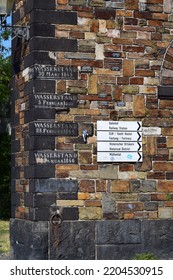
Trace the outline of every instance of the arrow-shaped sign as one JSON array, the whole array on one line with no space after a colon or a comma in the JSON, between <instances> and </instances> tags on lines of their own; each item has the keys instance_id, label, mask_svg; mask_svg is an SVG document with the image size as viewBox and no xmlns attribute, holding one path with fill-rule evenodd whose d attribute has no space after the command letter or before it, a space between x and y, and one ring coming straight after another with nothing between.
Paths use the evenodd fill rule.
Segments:
<instances>
[{"instance_id":1,"label":"arrow-shaped sign","mask_svg":"<svg viewBox=\"0 0 173 280\"><path fill-rule=\"evenodd\" d=\"M103 131L107 130L105 131L142 131L142 126L141 122L129 121L97 121L97 130Z\"/></svg>"},{"instance_id":2,"label":"arrow-shaped sign","mask_svg":"<svg viewBox=\"0 0 173 280\"><path fill-rule=\"evenodd\" d=\"M137 128L138 132L141 128L141 123L139 122L137 122L138 126L138 130Z\"/></svg>"},{"instance_id":3,"label":"arrow-shaped sign","mask_svg":"<svg viewBox=\"0 0 173 280\"><path fill-rule=\"evenodd\" d=\"M139 142L101 142L101 141L97 143L97 150L100 151L109 151L107 152L115 151L130 152L130 151L134 152L136 151L140 151L142 147Z\"/></svg>"},{"instance_id":4,"label":"arrow-shaped sign","mask_svg":"<svg viewBox=\"0 0 173 280\"><path fill-rule=\"evenodd\" d=\"M142 162L142 153L136 152L97 152L97 161L100 162Z\"/></svg>"},{"instance_id":5,"label":"arrow-shaped sign","mask_svg":"<svg viewBox=\"0 0 173 280\"><path fill-rule=\"evenodd\" d=\"M140 138L142 141L142 135L141 133L136 131L137 132L126 131L128 132L118 131L97 131L97 141L110 141L108 142L119 141L117 142L121 141L125 142L130 141L140 141Z\"/></svg>"},{"instance_id":6,"label":"arrow-shaped sign","mask_svg":"<svg viewBox=\"0 0 173 280\"><path fill-rule=\"evenodd\" d=\"M137 133L139 136L140 137L136 140L139 141L142 136L141 133L137 132Z\"/></svg>"},{"instance_id":7,"label":"arrow-shaped sign","mask_svg":"<svg viewBox=\"0 0 173 280\"><path fill-rule=\"evenodd\" d=\"M139 157L138 162L141 162L142 161L142 157L141 153L138 152Z\"/></svg>"},{"instance_id":8,"label":"arrow-shaped sign","mask_svg":"<svg viewBox=\"0 0 173 280\"><path fill-rule=\"evenodd\" d=\"M139 146L138 151L140 151L142 147L143 146L139 143L141 142L137 142Z\"/></svg>"}]
</instances>

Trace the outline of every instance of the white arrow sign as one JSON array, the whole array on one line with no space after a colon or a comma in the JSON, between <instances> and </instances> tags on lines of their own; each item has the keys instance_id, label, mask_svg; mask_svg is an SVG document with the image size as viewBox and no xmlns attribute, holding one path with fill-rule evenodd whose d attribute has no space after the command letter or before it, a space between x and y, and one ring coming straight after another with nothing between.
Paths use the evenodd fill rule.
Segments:
<instances>
[{"instance_id":1,"label":"white arrow sign","mask_svg":"<svg viewBox=\"0 0 173 280\"><path fill-rule=\"evenodd\" d=\"M141 151L142 149L142 143L138 142L98 142L97 146L97 150L100 151L122 151L126 152L133 151L131 152L137 151Z\"/></svg>"},{"instance_id":2,"label":"white arrow sign","mask_svg":"<svg viewBox=\"0 0 173 280\"><path fill-rule=\"evenodd\" d=\"M100 162L142 162L142 153L140 152L97 152L97 161Z\"/></svg>"},{"instance_id":3,"label":"white arrow sign","mask_svg":"<svg viewBox=\"0 0 173 280\"><path fill-rule=\"evenodd\" d=\"M104 131L102 130L111 131L142 131L142 124L141 122L137 122L133 121L132 122L128 121L97 121L97 130L100 131L98 130Z\"/></svg>"},{"instance_id":4,"label":"white arrow sign","mask_svg":"<svg viewBox=\"0 0 173 280\"><path fill-rule=\"evenodd\" d=\"M97 141L129 141L141 141L142 137L142 136L141 132L133 132L129 131L125 132L121 131L118 132L114 131L97 131Z\"/></svg>"}]
</instances>

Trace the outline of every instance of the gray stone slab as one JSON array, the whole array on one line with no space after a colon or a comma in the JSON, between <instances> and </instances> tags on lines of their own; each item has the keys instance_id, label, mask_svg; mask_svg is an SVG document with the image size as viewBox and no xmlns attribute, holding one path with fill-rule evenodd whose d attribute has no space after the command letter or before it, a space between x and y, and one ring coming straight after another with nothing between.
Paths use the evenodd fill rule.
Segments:
<instances>
[{"instance_id":1,"label":"gray stone slab","mask_svg":"<svg viewBox=\"0 0 173 280\"><path fill-rule=\"evenodd\" d=\"M76 180L60 179L54 178L50 178L48 179L34 179L29 181L29 187L31 192L37 192L41 193L48 192L58 192L76 193L78 190L78 181Z\"/></svg>"},{"instance_id":2,"label":"gray stone slab","mask_svg":"<svg viewBox=\"0 0 173 280\"><path fill-rule=\"evenodd\" d=\"M125 244L129 243L130 244L134 244L141 243L141 222L138 220L131 220L129 221L98 221L96 224L96 229L97 235L96 233L97 238L96 243L97 245L114 244Z\"/></svg>"},{"instance_id":3,"label":"gray stone slab","mask_svg":"<svg viewBox=\"0 0 173 280\"><path fill-rule=\"evenodd\" d=\"M11 236L10 234L11 247L11 251L12 259L21 260L39 260L48 259L48 229L47 222L34 222L22 220L12 219L10 221L10 228Z\"/></svg>"},{"instance_id":4,"label":"gray stone slab","mask_svg":"<svg viewBox=\"0 0 173 280\"><path fill-rule=\"evenodd\" d=\"M154 253L159 259L168 259L173 258L173 220L155 220L157 221L151 220L142 221L143 241L143 247L144 249Z\"/></svg>"},{"instance_id":5,"label":"gray stone slab","mask_svg":"<svg viewBox=\"0 0 173 280\"><path fill-rule=\"evenodd\" d=\"M66 222L64 221L61 225L61 227L51 226L50 229L50 259L70 259L75 260L79 259L80 260L95 259L95 221L74 221Z\"/></svg>"},{"instance_id":6,"label":"gray stone slab","mask_svg":"<svg viewBox=\"0 0 173 280\"><path fill-rule=\"evenodd\" d=\"M122 244L120 245L109 245L103 246L105 245L100 245L96 247L97 253L97 260L124 260L122 259L126 260L134 258L135 254L141 252L141 244L135 244L135 247L134 244Z\"/></svg>"}]
</instances>

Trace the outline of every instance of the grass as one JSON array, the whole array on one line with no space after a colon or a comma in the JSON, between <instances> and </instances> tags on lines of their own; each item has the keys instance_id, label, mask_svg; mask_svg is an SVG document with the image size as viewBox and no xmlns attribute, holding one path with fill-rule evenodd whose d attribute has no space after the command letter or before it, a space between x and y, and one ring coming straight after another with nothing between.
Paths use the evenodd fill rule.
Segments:
<instances>
[{"instance_id":1,"label":"grass","mask_svg":"<svg viewBox=\"0 0 173 280\"><path fill-rule=\"evenodd\" d=\"M157 258L153 253L149 252L146 252L142 253L137 253L133 259L134 260L157 260Z\"/></svg>"},{"instance_id":2,"label":"grass","mask_svg":"<svg viewBox=\"0 0 173 280\"><path fill-rule=\"evenodd\" d=\"M7 254L9 252L10 248L9 233L9 221L6 221L0 220L0 254Z\"/></svg>"}]
</instances>

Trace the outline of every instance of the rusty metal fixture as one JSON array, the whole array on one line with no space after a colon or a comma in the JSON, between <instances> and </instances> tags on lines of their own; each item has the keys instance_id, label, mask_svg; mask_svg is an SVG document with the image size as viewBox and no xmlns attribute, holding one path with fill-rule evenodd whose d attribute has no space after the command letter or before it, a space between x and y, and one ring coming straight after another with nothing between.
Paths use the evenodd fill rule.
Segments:
<instances>
[{"instance_id":1,"label":"rusty metal fixture","mask_svg":"<svg viewBox=\"0 0 173 280\"><path fill-rule=\"evenodd\" d=\"M54 226L60 226L62 222L62 215L61 215L59 210L58 210L54 212L53 212L50 218L50 223Z\"/></svg>"}]
</instances>

